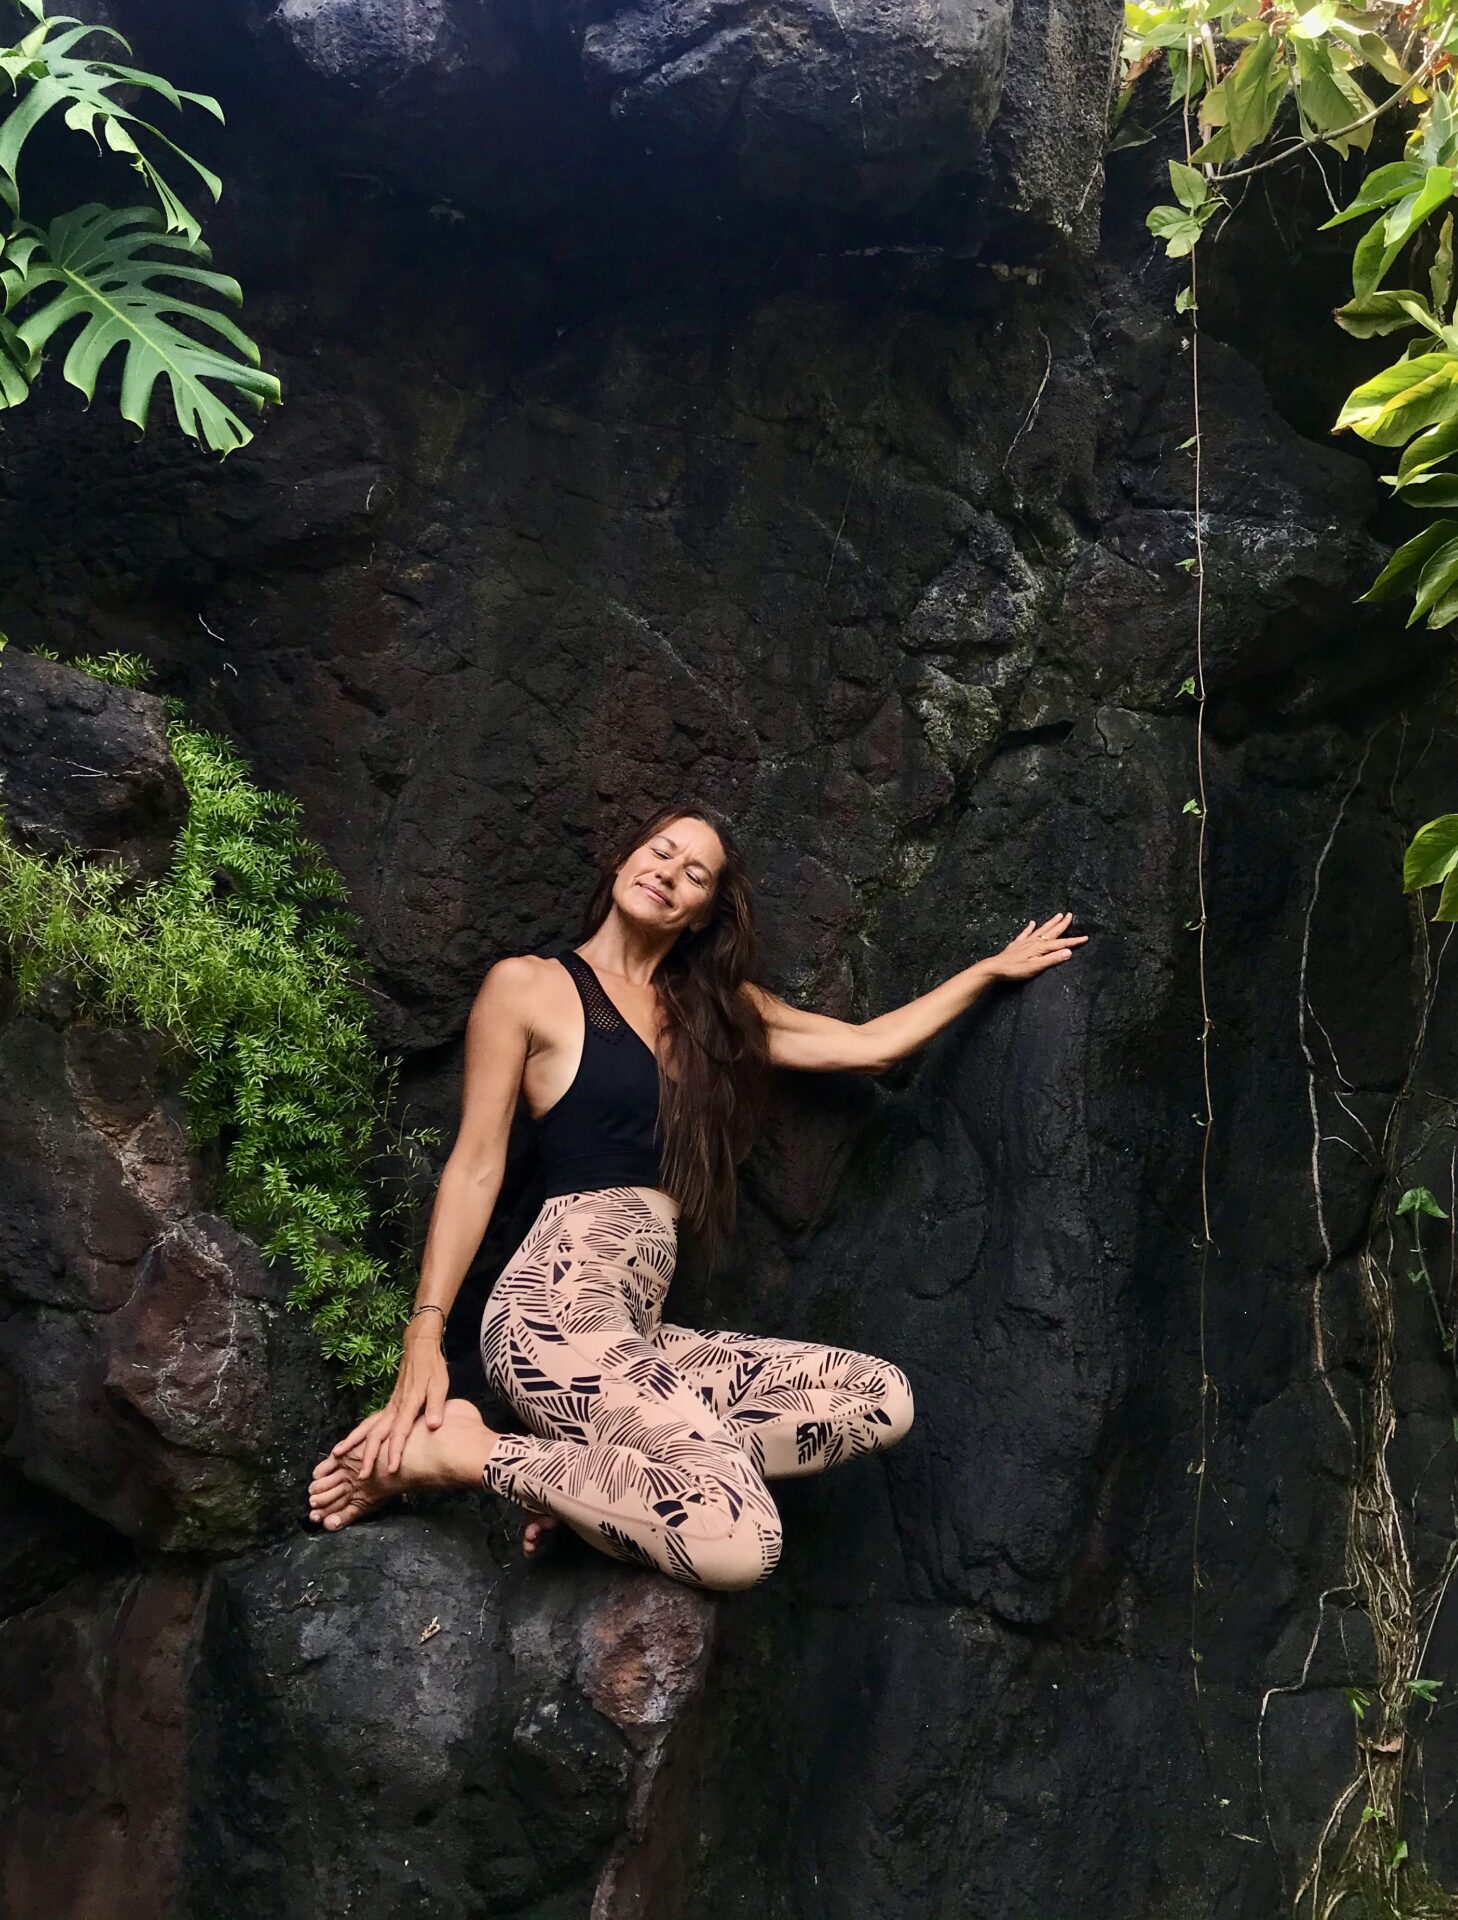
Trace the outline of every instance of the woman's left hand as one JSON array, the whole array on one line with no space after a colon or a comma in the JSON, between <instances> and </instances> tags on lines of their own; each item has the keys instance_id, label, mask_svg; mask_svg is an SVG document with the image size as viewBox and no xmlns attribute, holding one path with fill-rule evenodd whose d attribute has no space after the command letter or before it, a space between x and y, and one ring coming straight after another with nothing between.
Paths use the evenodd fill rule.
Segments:
<instances>
[{"instance_id":1,"label":"woman's left hand","mask_svg":"<svg viewBox=\"0 0 1458 1920\"><path fill-rule=\"evenodd\" d=\"M1071 958L1073 950L1089 937L1072 935L1066 932L1074 916L1066 912L1054 916L1040 925L1032 921L999 953L983 963L993 979L1021 981L1031 978L1052 966Z\"/></svg>"}]
</instances>

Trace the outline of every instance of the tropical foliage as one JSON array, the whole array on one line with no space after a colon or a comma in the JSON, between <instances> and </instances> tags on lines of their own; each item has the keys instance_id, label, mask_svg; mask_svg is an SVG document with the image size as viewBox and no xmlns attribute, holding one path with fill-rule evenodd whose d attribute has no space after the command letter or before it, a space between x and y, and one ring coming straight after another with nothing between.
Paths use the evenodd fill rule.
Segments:
<instances>
[{"instance_id":1,"label":"tropical foliage","mask_svg":"<svg viewBox=\"0 0 1458 1920\"><path fill-rule=\"evenodd\" d=\"M118 868L74 856L42 857L25 852L0 831L0 961L28 1002L57 974L72 982L91 1018L138 1023L168 1036L189 1072L184 1086L192 1137L221 1156L220 1209L296 1275L291 1304L311 1312L325 1355L338 1362L346 1381L374 1389L392 1380L411 1283L394 1276L368 1244L394 1066L375 1051L352 917L343 909L344 887L318 848L298 832L296 800L257 788L230 743L189 723L178 703L170 701L169 742L190 794L190 810L171 868L162 879L139 886ZM145 664L129 655L71 662L113 683L137 685L148 677Z\"/></svg>"},{"instance_id":2,"label":"tropical foliage","mask_svg":"<svg viewBox=\"0 0 1458 1920\"><path fill-rule=\"evenodd\" d=\"M237 281L214 270L198 221L161 167L193 177L215 202L222 191L218 177L126 102L151 94L179 112L187 103L222 120L217 100L110 57L131 47L115 30L45 13L45 0L0 0L0 10L18 14L19 39L0 51L0 149L0 407L15 407L27 399L47 354L73 328L63 364L64 377L92 401L102 368L115 351L121 350L120 410L127 420L144 429L157 380L167 381L177 422L185 433L223 455L248 442L252 432L215 389L225 389L255 412L281 396L277 379L261 370L259 348L217 301L236 307L243 297ZM66 128L91 138L100 154L118 155L139 174L156 204L121 208L88 203L37 225L22 215L20 165L28 139L42 123L57 113Z\"/></svg>"},{"instance_id":3,"label":"tropical foliage","mask_svg":"<svg viewBox=\"0 0 1458 1920\"><path fill-rule=\"evenodd\" d=\"M1188 256L1214 220L1232 205L1232 190L1253 174L1318 148L1344 159L1367 151L1383 116L1398 115L1406 129L1401 158L1374 167L1324 227L1353 226L1352 297L1333 315L1337 324L1356 338L1401 337L1401 355L1350 394L1333 424L1399 456L1384 478L1402 501L1420 510L1458 508L1458 328L1454 317L1453 210L1458 191L1458 103L1451 64L1458 49L1458 9L1427 3L1361 6L1326 0L1303 12L1283 10L1267 0L1200 0L1165 7L1129 0L1120 138L1125 144L1148 135L1133 117L1136 88L1150 67L1162 59L1169 71L1168 103L1184 117L1186 158L1168 163L1174 202L1153 208L1147 222L1173 257ZM1410 622L1441 628L1458 616L1458 519L1440 517L1400 546L1364 597L1370 601L1411 598Z\"/></svg>"}]
</instances>

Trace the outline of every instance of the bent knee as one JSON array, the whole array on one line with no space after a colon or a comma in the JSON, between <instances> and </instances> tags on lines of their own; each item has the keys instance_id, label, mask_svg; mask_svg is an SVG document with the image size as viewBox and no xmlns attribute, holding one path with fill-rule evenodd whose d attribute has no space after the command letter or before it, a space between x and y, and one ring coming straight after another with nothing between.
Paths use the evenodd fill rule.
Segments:
<instances>
[{"instance_id":1,"label":"bent knee","mask_svg":"<svg viewBox=\"0 0 1458 1920\"><path fill-rule=\"evenodd\" d=\"M883 1447L895 1444L909 1431L913 1423L915 1411L913 1393L909 1380L903 1371L890 1363L883 1363L884 1391L880 1406L883 1417L880 1443Z\"/></svg>"},{"instance_id":2,"label":"bent knee","mask_svg":"<svg viewBox=\"0 0 1458 1920\"><path fill-rule=\"evenodd\" d=\"M777 1521L771 1524L765 1517L742 1515L738 1522L720 1538L695 1543L693 1556L695 1576L701 1585L714 1591L742 1591L758 1585L773 1571L781 1552L782 1534Z\"/></svg>"}]
</instances>

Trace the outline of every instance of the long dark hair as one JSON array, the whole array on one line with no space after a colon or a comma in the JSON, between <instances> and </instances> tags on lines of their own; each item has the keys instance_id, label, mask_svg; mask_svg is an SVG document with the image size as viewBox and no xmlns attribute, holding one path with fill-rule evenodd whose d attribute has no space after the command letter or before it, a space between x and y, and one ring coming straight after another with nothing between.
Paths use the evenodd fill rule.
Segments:
<instances>
[{"instance_id":1,"label":"long dark hair","mask_svg":"<svg viewBox=\"0 0 1458 1920\"><path fill-rule=\"evenodd\" d=\"M663 1173L666 1187L712 1257L731 1229L735 1212L737 1167L751 1146L762 1119L768 1079L768 1043L763 1021L751 997L742 990L755 967L757 946L753 889L747 865L727 820L713 808L689 803L663 808L627 833L610 849L586 913L582 939L590 938L608 917L616 875L632 853L679 818L701 819L716 832L725 853L707 920L701 930L684 929L653 975L663 1017L663 1045L659 1051Z\"/></svg>"}]
</instances>

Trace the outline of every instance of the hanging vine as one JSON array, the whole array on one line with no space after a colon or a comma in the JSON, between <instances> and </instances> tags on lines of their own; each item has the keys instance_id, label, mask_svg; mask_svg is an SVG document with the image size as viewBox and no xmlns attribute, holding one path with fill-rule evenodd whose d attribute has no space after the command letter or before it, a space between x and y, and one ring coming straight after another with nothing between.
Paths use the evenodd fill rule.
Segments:
<instances>
[{"instance_id":1,"label":"hanging vine","mask_svg":"<svg viewBox=\"0 0 1458 1920\"><path fill-rule=\"evenodd\" d=\"M1167 162L1172 201L1151 208L1146 223L1172 259L1190 259L1190 280L1174 304L1189 317L1194 495L1195 674L1184 686L1196 701L1196 868L1203 1138L1200 1158L1199 1431L1192 1557L1191 1658L1199 1724L1201 1544L1216 1397L1207 1355L1207 1287L1213 1246L1209 1177L1214 1114L1211 1090L1205 751L1203 444L1200 398L1199 250L1237 183L1325 147L1343 160L1368 152L1378 120L1393 114L1406 123L1401 159L1371 168L1325 228L1362 224L1352 254L1352 297L1334 312L1335 323L1357 339L1402 338L1401 355L1347 394L1333 425L1397 456L1384 480L1401 503L1432 517L1399 545L1362 600L1411 602L1407 622L1441 630L1458 617L1458 520L1442 512L1458 506L1458 334L1454 311L1453 204L1458 195L1458 103L1451 74L1458 49L1458 10L1420 0L1361 8L1329 0L1297 13L1261 0L1200 0L1168 7L1129 0L1117 146L1153 137L1138 118L1162 62L1169 76L1168 111L1179 110L1185 157ZM1431 1588L1421 1588L1387 1458L1396 1427L1397 1223L1407 1217L1415 1234L1411 1279L1424 1282L1446 1353L1455 1340L1422 1256L1421 1219L1445 1214L1427 1188L1402 1188L1400 1146L1437 981L1422 920L1415 919L1424 965L1424 1000L1406 1077L1375 1148L1383 1177L1358 1268L1371 1360L1359 1432L1338 1406L1353 1451L1344 1584L1371 1621L1376 1652L1375 1690L1350 1689L1357 1765L1330 1812L1294 1897L1296 1911L1314 1920L1361 1913L1391 1920L1431 1920L1458 1915L1458 1904L1413 1861L1402 1826L1415 1711L1434 1702L1442 1682L1421 1672L1435 1621L1458 1560L1455 1542ZM1458 921L1458 813L1427 823L1410 842L1402 876L1408 892L1440 887L1434 920Z\"/></svg>"}]
</instances>

